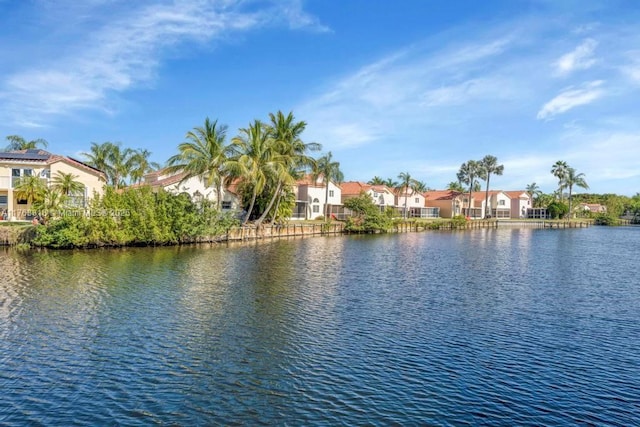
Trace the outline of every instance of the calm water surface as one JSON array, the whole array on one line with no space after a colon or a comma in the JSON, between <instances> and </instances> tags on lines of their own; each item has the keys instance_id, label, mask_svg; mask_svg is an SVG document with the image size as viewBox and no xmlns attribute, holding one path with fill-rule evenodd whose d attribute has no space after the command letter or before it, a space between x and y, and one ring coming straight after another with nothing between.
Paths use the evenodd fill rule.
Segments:
<instances>
[{"instance_id":1,"label":"calm water surface","mask_svg":"<svg viewBox=\"0 0 640 427\"><path fill-rule=\"evenodd\" d=\"M640 425L640 278L638 271L640 228L598 228L558 230L503 229L447 233L433 232L383 236L318 238L275 241L246 246L168 248L22 254L11 250L0 253L0 425L384 425Z\"/></svg>"}]
</instances>

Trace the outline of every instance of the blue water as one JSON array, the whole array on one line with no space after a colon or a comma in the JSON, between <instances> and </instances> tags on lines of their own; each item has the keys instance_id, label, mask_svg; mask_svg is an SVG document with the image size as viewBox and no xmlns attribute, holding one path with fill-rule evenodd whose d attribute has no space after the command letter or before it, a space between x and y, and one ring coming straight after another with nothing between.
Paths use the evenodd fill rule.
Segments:
<instances>
[{"instance_id":1,"label":"blue water","mask_svg":"<svg viewBox=\"0 0 640 427\"><path fill-rule=\"evenodd\" d=\"M637 272L640 228L597 228L557 230L506 229L284 240L237 246L227 246L21 253L12 250L0 252L0 347L0 425L464 425L640 425L640 279Z\"/></svg>"}]
</instances>

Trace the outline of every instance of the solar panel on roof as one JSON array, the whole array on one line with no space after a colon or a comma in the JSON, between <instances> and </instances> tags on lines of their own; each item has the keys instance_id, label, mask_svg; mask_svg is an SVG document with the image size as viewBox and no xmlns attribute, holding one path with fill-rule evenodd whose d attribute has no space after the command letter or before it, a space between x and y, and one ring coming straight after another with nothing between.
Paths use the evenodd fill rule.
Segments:
<instances>
[{"instance_id":1,"label":"solar panel on roof","mask_svg":"<svg viewBox=\"0 0 640 427\"><path fill-rule=\"evenodd\" d=\"M0 159L21 160L47 160L50 156L46 154L23 152L0 152Z\"/></svg>"}]
</instances>

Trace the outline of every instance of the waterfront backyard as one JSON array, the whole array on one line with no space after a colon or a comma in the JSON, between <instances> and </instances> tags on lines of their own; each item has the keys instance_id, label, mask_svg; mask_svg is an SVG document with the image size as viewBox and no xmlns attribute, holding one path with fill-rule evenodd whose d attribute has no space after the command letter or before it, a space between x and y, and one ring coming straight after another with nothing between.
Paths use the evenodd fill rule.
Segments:
<instances>
[{"instance_id":1,"label":"waterfront backyard","mask_svg":"<svg viewBox=\"0 0 640 427\"><path fill-rule=\"evenodd\" d=\"M250 244L79 251L21 251L6 249L0 256L0 267L6 276L0 283L0 380L0 425L176 424L181 425L336 425L445 424L538 425L632 425L640 423L640 285L636 270L640 227L592 227L557 230L518 228L270 240Z\"/></svg>"}]
</instances>

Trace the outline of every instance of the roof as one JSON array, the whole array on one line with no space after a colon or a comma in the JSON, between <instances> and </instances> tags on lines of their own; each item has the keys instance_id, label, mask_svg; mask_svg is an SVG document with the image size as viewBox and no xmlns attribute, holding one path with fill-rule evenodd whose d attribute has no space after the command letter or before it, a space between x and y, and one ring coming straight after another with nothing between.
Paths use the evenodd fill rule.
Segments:
<instances>
[{"instance_id":1,"label":"roof","mask_svg":"<svg viewBox=\"0 0 640 427\"><path fill-rule=\"evenodd\" d=\"M358 195L362 192L367 192L370 190L381 193L388 193L393 194L391 190L385 185L371 185L363 182L357 181L348 181L340 184L342 196L349 196Z\"/></svg>"},{"instance_id":2,"label":"roof","mask_svg":"<svg viewBox=\"0 0 640 427\"><path fill-rule=\"evenodd\" d=\"M24 161L40 163L48 165L61 161L94 174L99 175L106 180L106 176L104 172L81 161L73 158L55 154L39 149L29 149L25 150L17 150L0 152L0 160L17 161Z\"/></svg>"},{"instance_id":3,"label":"roof","mask_svg":"<svg viewBox=\"0 0 640 427\"><path fill-rule=\"evenodd\" d=\"M512 199L515 198L519 198L523 196L523 195L527 197L525 198L529 198L529 194L525 191L504 191L504 192L508 197Z\"/></svg>"},{"instance_id":4,"label":"roof","mask_svg":"<svg viewBox=\"0 0 640 427\"><path fill-rule=\"evenodd\" d=\"M465 193L463 193L452 190L435 190L431 191L424 192L425 199L426 201L447 200L452 200Z\"/></svg>"}]
</instances>

